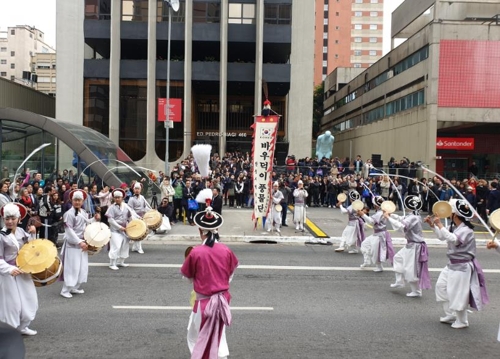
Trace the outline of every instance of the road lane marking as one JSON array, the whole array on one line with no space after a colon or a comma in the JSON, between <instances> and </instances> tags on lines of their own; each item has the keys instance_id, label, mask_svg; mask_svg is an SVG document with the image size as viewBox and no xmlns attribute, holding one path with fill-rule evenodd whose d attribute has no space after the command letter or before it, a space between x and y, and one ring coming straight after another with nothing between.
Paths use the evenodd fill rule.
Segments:
<instances>
[{"instance_id":1,"label":"road lane marking","mask_svg":"<svg viewBox=\"0 0 500 359\"><path fill-rule=\"evenodd\" d=\"M132 310L188 310L192 310L192 307L188 306L112 306L113 309ZM231 307L231 311L272 311L275 309L272 307Z\"/></svg>"},{"instance_id":2,"label":"road lane marking","mask_svg":"<svg viewBox=\"0 0 500 359\"><path fill-rule=\"evenodd\" d=\"M368 267L364 268L356 267L332 267L324 266L326 267L314 266L287 266L265 265L239 265L238 270L245 269L272 270L286 270L309 271L365 271L369 272L376 267ZM180 268L182 264L129 264L129 267L134 268ZM89 266L96 267L108 267L109 263L89 263ZM484 273L500 274L500 269L483 269ZM429 268L429 271L434 272L438 272L442 271L443 267L437 268ZM393 271L391 267L384 268L384 271Z\"/></svg>"},{"instance_id":3,"label":"road lane marking","mask_svg":"<svg viewBox=\"0 0 500 359\"><path fill-rule=\"evenodd\" d=\"M329 238L331 237L322 230L313 222L306 216L306 220L305 225L306 227L311 233L315 238ZM288 207L291 212L293 213L294 209L294 205L289 205Z\"/></svg>"}]
</instances>

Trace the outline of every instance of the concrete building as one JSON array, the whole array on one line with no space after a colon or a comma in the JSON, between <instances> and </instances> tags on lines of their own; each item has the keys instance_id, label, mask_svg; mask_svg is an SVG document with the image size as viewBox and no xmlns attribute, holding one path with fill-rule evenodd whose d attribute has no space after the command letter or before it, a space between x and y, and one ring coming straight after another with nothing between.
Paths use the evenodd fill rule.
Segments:
<instances>
[{"instance_id":1,"label":"concrete building","mask_svg":"<svg viewBox=\"0 0 500 359\"><path fill-rule=\"evenodd\" d=\"M32 73L36 75L36 82L33 83L33 87L37 90L52 96L56 95L56 53L36 53L32 58Z\"/></svg>"},{"instance_id":2,"label":"concrete building","mask_svg":"<svg viewBox=\"0 0 500 359\"><path fill-rule=\"evenodd\" d=\"M413 161L421 161L449 177L466 177L473 160L479 168L479 176L494 176L500 172L500 91L500 23L498 17L500 13L500 3L491 0L461 1L423 0L419 1L407 0L392 14L392 39L407 38L405 42L393 50L350 82L345 83L336 71L327 76L325 84L324 116L321 123L322 130L330 130L335 136L334 154L340 156L353 156L360 154L367 159L373 154L380 154L385 165L392 156L399 160L404 156Z\"/></svg>"},{"instance_id":3,"label":"concrete building","mask_svg":"<svg viewBox=\"0 0 500 359\"><path fill-rule=\"evenodd\" d=\"M264 96L263 83L267 84L270 100L275 111L283 115L279 128L277 152L308 156L311 150L314 46L314 7L302 0L215 0L209 1L181 0L179 11L172 16L170 97L182 99L182 123L176 123L169 133L169 161L173 162L186 157L195 142L211 143L214 151L220 154L234 150L251 151L253 115L260 113ZM157 99L165 97L166 73L168 10L163 1L151 0L86 0L84 8L79 2L57 1L57 32L67 34L57 38L57 117L90 127L106 135L140 165L155 169L164 169L166 136L163 124L157 120Z\"/></svg>"},{"instance_id":4,"label":"concrete building","mask_svg":"<svg viewBox=\"0 0 500 359\"><path fill-rule=\"evenodd\" d=\"M383 55L383 30L384 0L315 0L316 5L315 50L315 72L314 79L315 85L319 85L329 73L338 67L345 67L366 68L377 61Z\"/></svg>"},{"instance_id":5,"label":"concrete building","mask_svg":"<svg viewBox=\"0 0 500 359\"><path fill-rule=\"evenodd\" d=\"M24 25L19 25L14 27L8 27L6 31L0 33L0 77L32 87L33 83L26 79L23 79L23 71L27 72L31 72L32 68L32 57L37 53L53 53L56 51L46 43L44 37L44 33L40 30L30 26Z\"/></svg>"}]
</instances>

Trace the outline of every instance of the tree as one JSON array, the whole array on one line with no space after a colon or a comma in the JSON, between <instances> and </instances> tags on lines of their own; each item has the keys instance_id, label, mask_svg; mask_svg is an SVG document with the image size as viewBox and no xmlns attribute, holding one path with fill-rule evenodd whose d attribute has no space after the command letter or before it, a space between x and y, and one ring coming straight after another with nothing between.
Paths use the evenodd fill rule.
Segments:
<instances>
[{"instance_id":1,"label":"tree","mask_svg":"<svg viewBox=\"0 0 500 359\"><path fill-rule=\"evenodd\" d=\"M315 139L320 133L320 126L321 120L323 116L323 109L324 87L323 82L321 85L316 86L314 90L313 107L313 130L312 137Z\"/></svg>"}]
</instances>

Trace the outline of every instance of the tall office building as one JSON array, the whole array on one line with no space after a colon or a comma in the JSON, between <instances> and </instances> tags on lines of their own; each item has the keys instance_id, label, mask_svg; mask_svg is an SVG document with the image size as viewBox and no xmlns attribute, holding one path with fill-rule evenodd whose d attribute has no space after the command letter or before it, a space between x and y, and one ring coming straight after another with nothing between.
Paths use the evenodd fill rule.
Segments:
<instances>
[{"instance_id":1,"label":"tall office building","mask_svg":"<svg viewBox=\"0 0 500 359\"><path fill-rule=\"evenodd\" d=\"M25 25L12 27L8 27L6 31L0 32L0 77L33 87L33 83L26 78L23 78L23 72L27 72L31 74L32 70L32 57L37 53L53 53L56 51L44 41L44 33L38 29Z\"/></svg>"},{"instance_id":2,"label":"tall office building","mask_svg":"<svg viewBox=\"0 0 500 359\"><path fill-rule=\"evenodd\" d=\"M289 152L299 156L309 156L311 151L313 78L313 62L314 6L303 0L181 0L179 11L172 12L170 97L182 99L182 123L176 123L169 132L168 147L169 161L174 162L186 157L194 143L211 143L214 151L220 154L235 150L250 151L252 144L252 132L253 116L260 113L266 89L274 110L282 116L279 126L277 153ZM166 96L168 7L163 0L85 0L85 7L78 2L57 1L57 33L67 35L57 37L57 119L85 125L106 135L140 165L161 170L165 159L166 132L162 122L158 122L157 100Z\"/></svg>"},{"instance_id":3,"label":"tall office building","mask_svg":"<svg viewBox=\"0 0 500 359\"><path fill-rule=\"evenodd\" d=\"M377 61L383 55L383 24L384 0L316 0L315 57L314 65L315 69L314 81L317 86L324 80L326 76L338 67L366 68Z\"/></svg>"}]
</instances>

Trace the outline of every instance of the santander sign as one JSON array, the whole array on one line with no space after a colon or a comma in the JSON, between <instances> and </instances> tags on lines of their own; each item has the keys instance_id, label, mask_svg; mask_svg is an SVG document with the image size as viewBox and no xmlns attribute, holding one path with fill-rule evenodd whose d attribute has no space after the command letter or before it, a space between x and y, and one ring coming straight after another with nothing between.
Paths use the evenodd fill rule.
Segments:
<instances>
[{"instance_id":1,"label":"santander sign","mask_svg":"<svg viewBox=\"0 0 500 359\"><path fill-rule=\"evenodd\" d=\"M441 137L437 137L436 146L437 149L450 150L474 150L474 138L457 138Z\"/></svg>"}]
</instances>

